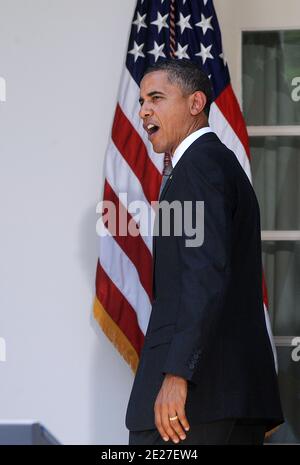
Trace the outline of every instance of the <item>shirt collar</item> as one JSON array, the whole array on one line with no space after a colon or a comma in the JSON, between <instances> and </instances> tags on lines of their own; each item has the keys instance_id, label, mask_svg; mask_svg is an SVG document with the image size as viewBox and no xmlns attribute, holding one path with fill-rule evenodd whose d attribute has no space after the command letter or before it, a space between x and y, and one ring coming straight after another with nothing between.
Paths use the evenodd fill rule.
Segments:
<instances>
[{"instance_id":1,"label":"shirt collar","mask_svg":"<svg viewBox=\"0 0 300 465\"><path fill-rule=\"evenodd\" d=\"M194 141L203 135L207 133L213 132L211 128L209 127L204 127L192 133L188 136L179 144L174 153L171 160L173 168L174 168L184 153Z\"/></svg>"}]
</instances>

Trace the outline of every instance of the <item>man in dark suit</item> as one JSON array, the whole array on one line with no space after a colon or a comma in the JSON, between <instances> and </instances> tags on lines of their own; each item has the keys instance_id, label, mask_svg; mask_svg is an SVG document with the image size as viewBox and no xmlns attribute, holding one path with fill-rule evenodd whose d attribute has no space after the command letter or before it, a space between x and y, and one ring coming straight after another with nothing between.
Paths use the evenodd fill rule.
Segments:
<instances>
[{"instance_id":1,"label":"man in dark suit","mask_svg":"<svg viewBox=\"0 0 300 465\"><path fill-rule=\"evenodd\" d=\"M160 205L177 201L183 208L186 202L192 203L191 218L193 225L199 223L199 212L196 207L197 202L204 202L203 243L193 242L186 232L185 221L181 220L182 234L176 234L175 214L169 217L170 234L166 235L162 232L164 209L158 210L153 245L153 259L154 263L152 311L139 364L127 409L126 426L130 430L129 444L173 444L181 441L185 444L261 444L266 431L283 422L273 355L266 327L262 296L262 273L259 207L252 186L234 154L227 148L209 128L208 116L211 99L211 89L208 77L191 61L165 60L147 70L140 87L140 115L155 152L171 154L173 169L160 194Z\"/></svg>"}]
</instances>

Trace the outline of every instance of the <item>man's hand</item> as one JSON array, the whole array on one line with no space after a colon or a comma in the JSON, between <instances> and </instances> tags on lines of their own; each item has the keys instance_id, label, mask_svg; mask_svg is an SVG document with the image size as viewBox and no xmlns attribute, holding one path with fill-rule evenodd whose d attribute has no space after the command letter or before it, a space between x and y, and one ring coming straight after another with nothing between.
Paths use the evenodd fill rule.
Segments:
<instances>
[{"instance_id":1,"label":"man's hand","mask_svg":"<svg viewBox=\"0 0 300 465\"><path fill-rule=\"evenodd\" d=\"M187 380L181 377L170 374L166 374L160 390L157 396L154 407L155 417L155 423L158 430L164 440L168 441L170 437L174 443L178 443L180 437L183 441L186 437L184 430L189 431L189 424L185 415L185 405L187 394ZM170 421L170 417L175 417L176 415L178 419Z\"/></svg>"}]
</instances>

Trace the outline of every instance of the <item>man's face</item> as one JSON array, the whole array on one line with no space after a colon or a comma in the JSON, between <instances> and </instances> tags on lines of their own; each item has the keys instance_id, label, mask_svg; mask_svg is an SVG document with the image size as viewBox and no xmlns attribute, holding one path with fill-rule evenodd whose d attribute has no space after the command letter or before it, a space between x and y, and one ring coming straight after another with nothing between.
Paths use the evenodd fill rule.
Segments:
<instances>
[{"instance_id":1,"label":"man's face","mask_svg":"<svg viewBox=\"0 0 300 465\"><path fill-rule=\"evenodd\" d=\"M173 154L176 148L187 135L191 123L190 104L191 100L189 95L185 96L179 86L170 82L166 71L156 71L148 74L142 79L140 87L140 100L141 108L139 114L143 121L143 126L148 134L148 138L152 144L155 152L159 153L163 153L167 152Z\"/></svg>"}]
</instances>

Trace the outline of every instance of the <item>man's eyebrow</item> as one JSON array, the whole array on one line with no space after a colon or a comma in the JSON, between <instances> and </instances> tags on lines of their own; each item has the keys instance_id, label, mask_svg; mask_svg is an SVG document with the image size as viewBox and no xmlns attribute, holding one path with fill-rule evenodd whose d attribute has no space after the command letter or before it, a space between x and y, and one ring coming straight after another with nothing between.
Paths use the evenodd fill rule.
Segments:
<instances>
[{"instance_id":1,"label":"man's eyebrow","mask_svg":"<svg viewBox=\"0 0 300 465\"><path fill-rule=\"evenodd\" d=\"M155 90L150 92L146 95L149 97L151 97L155 95L165 95L164 92L160 91L155 91ZM141 96L139 99L139 103L142 103L144 100Z\"/></svg>"}]
</instances>

